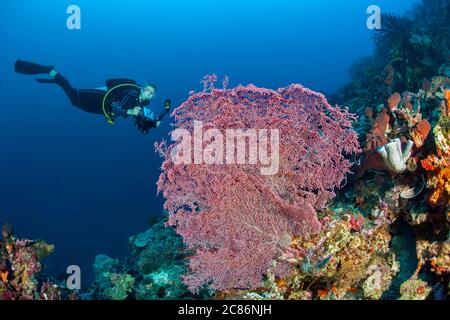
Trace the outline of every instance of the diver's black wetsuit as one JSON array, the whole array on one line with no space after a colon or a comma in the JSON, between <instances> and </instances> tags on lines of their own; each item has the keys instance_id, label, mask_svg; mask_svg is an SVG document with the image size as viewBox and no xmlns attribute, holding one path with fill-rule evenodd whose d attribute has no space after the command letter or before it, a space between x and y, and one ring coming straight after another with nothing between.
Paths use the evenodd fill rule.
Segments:
<instances>
[{"instance_id":1,"label":"diver's black wetsuit","mask_svg":"<svg viewBox=\"0 0 450 320\"><path fill-rule=\"evenodd\" d=\"M69 98L72 105L81 109L88 112L99 114L103 114L102 106L102 102L106 92L102 90L92 89L81 89L81 90L73 88L67 79L58 73L55 77L55 81L64 91Z\"/></svg>"},{"instance_id":2,"label":"diver's black wetsuit","mask_svg":"<svg viewBox=\"0 0 450 320\"><path fill-rule=\"evenodd\" d=\"M100 114L104 114L103 105L103 101L108 91L117 86L123 85L109 94L105 101L106 111L115 115L126 116L127 109L128 110L138 106L141 107L148 105L149 101L139 101L140 90L134 80L126 79L111 79L106 81L106 90L96 89L77 89L73 88L67 79L58 73L54 78L54 82L58 84L65 92L71 101L72 105L90 113ZM43 81L38 79L39 82L50 82L48 81Z\"/></svg>"}]
</instances>

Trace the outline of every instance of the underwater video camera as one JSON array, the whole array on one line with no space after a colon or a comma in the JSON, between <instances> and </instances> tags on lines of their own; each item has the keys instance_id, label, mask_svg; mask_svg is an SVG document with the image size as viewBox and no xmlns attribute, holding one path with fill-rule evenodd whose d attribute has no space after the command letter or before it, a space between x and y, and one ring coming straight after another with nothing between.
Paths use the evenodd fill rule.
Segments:
<instances>
[{"instance_id":1,"label":"underwater video camera","mask_svg":"<svg viewBox=\"0 0 450 320\"><path fill-rule=\"evenodd\" d=\"M153 111L146 107L143 107L142 110L139 115L136 116L136 122L135 124L138 128L140 132L144 134L148 133L149 129L156 128L156 120L155 122Z\"/></svg>"},{"instance_id":2,"label":"underwater video camera","mask_svg":"<svg viewBox=\"0 0 450 320\"><path fill-rule=\"evenodd\" d=\"M163 116L170 110L171 106L171 101L170 99L166 99L164 103L164 107L165 109L161 115L156 118L155 117L153 112L150 108L144 107L143 107L141 112L140 113L136 118L136 122L135 124L138 128L141 133L146 134L150 129L155 128L159 125L159 123L162 119Z\"/></svg>"}]
</instances>

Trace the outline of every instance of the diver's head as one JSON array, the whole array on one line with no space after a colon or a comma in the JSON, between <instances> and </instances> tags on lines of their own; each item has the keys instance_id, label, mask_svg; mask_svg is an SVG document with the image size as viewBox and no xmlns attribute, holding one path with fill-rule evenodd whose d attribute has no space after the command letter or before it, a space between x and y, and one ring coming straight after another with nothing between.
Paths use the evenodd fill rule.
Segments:
<instances>
[{"instance_id":1,"label":"diver's head","mask_svg":"<svg viewBox=\"0 0 450 320\"><path fill-rule=\"evenodd\" d=\"M156 87L152 84L149 84L142 86L140 95L139 96L139 100L143 102L144 101L149 101L155 98L156 94Z\"/></svg>"}]
</instances>

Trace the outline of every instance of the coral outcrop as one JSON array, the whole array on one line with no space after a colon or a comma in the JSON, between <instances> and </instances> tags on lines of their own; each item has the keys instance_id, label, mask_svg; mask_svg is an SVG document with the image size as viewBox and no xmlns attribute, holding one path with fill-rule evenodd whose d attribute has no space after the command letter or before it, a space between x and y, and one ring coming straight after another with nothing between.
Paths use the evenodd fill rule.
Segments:
<instances>
[{"instance_id":1,"label":"coral outcrop","mask_svg":"<svg viewBox=\"0 0 450 320\"><path fill-rule=\"evenodd\" d=\"M129 242L130 251L124 262L104 255L98 255L94 262L95 281L89 290L89 299L114 300L125 300L133 299L144 300L167 299L191 299L209 296L206 291L198 296L193 296L182 282L182 275L187 272L186 259L186 254L181 237L177 236L172 228L166 228L164 221L158 220L145 232L130 237Z\"/></svg>"},{"instance_id":2,"label":"coral outcrop","mask_svg":"<svg viewBox=\"0 0 450 320\"><path fill-rule=\"evenodd\" d=\"M47 300L76 299L76 292L71 292L65 289L64 286L48 277L43 276L41 273L44 267L41 260L48 256L54 251L54 247L41 240L31 240L19 238L14 235L11 225L7 223L2 228L2 238L0 242L0 300Z\"/></svg>"}]
</instances>

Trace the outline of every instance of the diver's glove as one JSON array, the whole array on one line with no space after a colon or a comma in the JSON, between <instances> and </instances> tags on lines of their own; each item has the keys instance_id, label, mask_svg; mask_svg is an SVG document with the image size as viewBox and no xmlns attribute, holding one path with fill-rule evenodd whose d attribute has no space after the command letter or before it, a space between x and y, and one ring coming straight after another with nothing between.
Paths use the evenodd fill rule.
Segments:
<instances>
[{"instance_id":1,"label":"diver's glove","mask_svg":"<svg viewBox=\"0 0 450 320\"><path fill-rule=\"evenodd\" d=\"M170 99L166 99L164 103L164 108L167 110L171 108L171 101Z\"/></svg>"},{"instance_id":2,"label":"diver's glove","mask_svg":"<svg viewBox=\"0 0 450 320\"><path fill-rule=\"evenodd\" d=\"M143 109L141 107L137 106L133 108L127 110L126 114L129 116L137 116L142 113Z\"/></svg>"}]
</instances>

